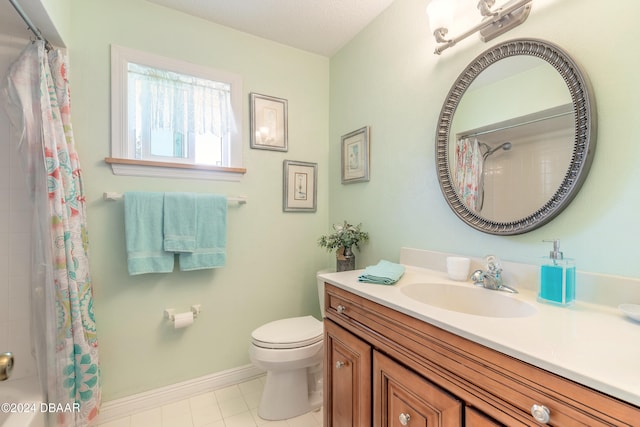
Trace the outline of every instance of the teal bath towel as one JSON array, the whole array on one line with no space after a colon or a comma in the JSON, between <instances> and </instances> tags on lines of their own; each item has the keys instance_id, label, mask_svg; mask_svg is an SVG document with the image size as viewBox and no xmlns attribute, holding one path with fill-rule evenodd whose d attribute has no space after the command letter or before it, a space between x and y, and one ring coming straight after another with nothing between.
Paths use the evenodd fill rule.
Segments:
<instances>
[{"instance_id":1,"label":"teal bath towel","mask_svg":"<svg viewBox=\"0 0 640 427\"><path fill-rule=\"evenodd\" d=\"M226 261L226 234L227 200L225 196L209 194L197 194L196 201L196 246L193 252L186 252L180 253L179 257L180 271L186 271L221 267L225 265Z\"/></svg>"},{"instance_id":2,"label":"teal bath towel","mask_svg":"<svg viewBox=\"0 0 640 427\"><path fill-rule=\"evenodd\" d=\"M147 273L165 273L173 271L174 263L174 253L164 251L163 244L163 214L164 194L153 192L126 192L124 198L125 224L125 232L128 268L129 275L135 275Z\"/></svg>"},{"instance_id":3,"label":"teal bath towel","mask_svg":"<svg viewBox=\"0 0 640 427\"><path fill-rule=\"evenodd\" d=\"M382 259L377 265L366 267L363 273L359 276L358 281L366 283L390 285L396 283L401 278L404 273L405 269L403 265L390 262Z\"/></svg>"},{"instance_id":4,"label":"teal bath towel","mask_svg":"<svg viewBox=\"0 0 640 427\"><path fill-rule=\"evenodd\" d=\"M180 192L166 192L164 196L164 250L168 252L193 252L196 248L196 193Z\"/></svg>"}]
</instances>

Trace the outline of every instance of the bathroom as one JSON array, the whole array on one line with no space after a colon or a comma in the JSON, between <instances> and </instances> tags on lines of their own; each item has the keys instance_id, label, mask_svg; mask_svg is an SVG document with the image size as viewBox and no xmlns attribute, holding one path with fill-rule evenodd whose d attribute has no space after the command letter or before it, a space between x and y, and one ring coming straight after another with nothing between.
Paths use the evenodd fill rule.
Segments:
<instances>
[{"instance_id":1,"label":"bathroom","mask_svg":"<svg viewBox=\"0 0 640 427\"><path fill-rule=\"evenodd\" d=\"M254 328L272 319L319 313L314 274L334 262L315 242L335 224L346 220L362 224L372 237L357 254L360 269L381 259L397 260L402 246L477 256L493 253L507 260L532 263L549 251L543 239L560 238L566 255L577 259L578 270L640 278L635 241L640 232L636 211L640 206L640 169L634 159L640 154L629 126L637 121L638 57L635 42L640 34L634 18L640 14L640 5L632 0L603 3L572 0L535 0L527 22L486 45L473 36L438 57L428 25L424 0L396 0L362 32L331 57L310 53L233 30L141 0L88 1L70 0L59 2L43 1L70 53L74 135L85 175L95 308L99 336L103 406L140 394L249 365L248 338ZM582 65L592 84L597 108L597 147L588 178L572 203L550 223L530 233L509 237L486 235L465 225L450 210L440 191L435 166L434 138L440 108L454 80L469 62L494 43L518 37L538 38L558 44ZM110 85L109 50L112 43L233 71L243 76L243 127L248 130L248 94L255 91L289 100L289 152L251 150L245 129L244 162L247 172L239 182L188 180L116 176L103 160L110 155ZM228 218L228 266L212 271L128 276L124 248L124 221L121 203L102 201L104 191L184 191L187 186L192 191L248 196L248 204L230 208ZM24 238L29 226L9 222L27 210L19 194L23 189L9 170L18 166L3 155L1 192L5 201L0 208L2 223L0 298L0 345L10 346L27 316L8 317L12 309L19 316L27 310L26 298L8 286L27 273L17 271L19 261L27 257ZM318 163L317 212L282 212L282 166L284 159ZM371 181L343 186L340 179L340 136L364 126L371 126ZM180 331L171 330L162 315L164 308L188 309L193 304L202 304L202 312L193 326ZM0 65L4 71L31 36L24 30L1 38ZM35 362L17 362L16 375L34 374ZM0 131L7 144L9 128L2 110Z\"/></svg>"}]
</instances>

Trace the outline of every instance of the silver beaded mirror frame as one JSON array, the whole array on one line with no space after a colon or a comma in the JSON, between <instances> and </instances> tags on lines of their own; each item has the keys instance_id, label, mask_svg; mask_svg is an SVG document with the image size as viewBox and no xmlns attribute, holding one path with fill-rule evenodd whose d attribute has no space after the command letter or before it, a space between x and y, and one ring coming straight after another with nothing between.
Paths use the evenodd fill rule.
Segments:
<instances>
[{"instance_id":1,"label":"silver beaded mirror frame","mask_svg":"<svg viewBox=\"0 0 640 427\"><path fill-rule=\"evenodd\" d=\"M449 206L460 219L470 226L483 232L496 235L514 235L529 232L549 222L561 212L575 197L586 178L592 161L596 143L596 112L591 87L586 75L575 61L565 52L555 45L545 41L534 39L517 39L502 43L487 50L472 61L459 76L450 90L444 102L437 125L435 150L437 174L442 192ZM537 57L547 62L559 73L566 84L571 97L574 114L574 141L570 164L559 187L553 196L533 213L525 217L511 221L503 222L488 219L466 206L455 188L450 167L450 133L454 115L462 97L477 76L489 66L502 59L518 55L528 55Z\"/></svg>"}]
</instances>

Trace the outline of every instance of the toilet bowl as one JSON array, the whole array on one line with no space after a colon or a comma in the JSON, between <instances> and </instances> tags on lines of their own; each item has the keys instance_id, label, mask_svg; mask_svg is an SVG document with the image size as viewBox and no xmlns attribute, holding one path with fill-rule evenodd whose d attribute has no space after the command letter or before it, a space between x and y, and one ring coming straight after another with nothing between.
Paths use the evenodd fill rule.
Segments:
<instances>
[{"instance_id":1,"label":"toilet bowl","mask_svg":"<svg viewBox=\"0 0 640 427\"><path fill-rule=\"evenodd\" d=\"M249 355L253 364L267 372L266 381L258 411L260 417L267 420L282 420L298 416L322 406L323 323L312 316L303 316L272 321L252 331L252 342L249 349ZM321 311L324 316L324 282L318 279L318 289Z\"/></svg>"}]
</instances>

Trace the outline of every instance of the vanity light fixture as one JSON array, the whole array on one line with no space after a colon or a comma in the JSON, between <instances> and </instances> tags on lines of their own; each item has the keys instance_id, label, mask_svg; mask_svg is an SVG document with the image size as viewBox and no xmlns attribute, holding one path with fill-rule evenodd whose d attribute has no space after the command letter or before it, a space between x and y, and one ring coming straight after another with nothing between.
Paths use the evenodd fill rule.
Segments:
<instances>
[{"instance_id":1,"label":"vanity light fixture","mask_svg":"<svg viewBox=\"0 0 640 427\"><path fill-rule=\"evenodd\" d=\"M479 32L481 40L486 42L498 36L523 23L527 18L531 9L531 0L512 0L494 11L492 8L495 4L495 0L479 0L476 7L482 16L482 21L465 32L451 39L447 39L448 28L453 21L455 0L432 0L427 7L427 12L429 19L429 24L438 45L434 53L438 55L474 33Z\"/></svg>"}]
</instances>

